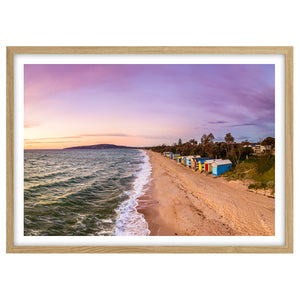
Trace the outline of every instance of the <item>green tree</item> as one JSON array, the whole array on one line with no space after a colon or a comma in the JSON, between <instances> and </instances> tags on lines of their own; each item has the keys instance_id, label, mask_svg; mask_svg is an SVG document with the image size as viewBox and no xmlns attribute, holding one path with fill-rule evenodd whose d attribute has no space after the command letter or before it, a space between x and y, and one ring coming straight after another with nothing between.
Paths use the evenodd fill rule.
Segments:
<instances>
[{"instance_id":1,"label":"green tree","mask_svg":"<svg viewBox=\"0 0 300 300\"><path fill-rule=\"evenodd\" d=\"M275 147L275 138L271 137L268 137L264 139L261 144L265 146L268 152L269 151L271 152Z\"/></svg>"},{"instance_id":2,"label":"green tree","mask_svg":"<svg viewBox=\"0 0 300 300\"><path fill-rule=\"evenodd\" d=\"M191 139L190 138L189 143L193 146L197 145L197 141L195 139Z\"/></svg>"},{"instance_id":3,"label":"green tree","mask_svg":"<svg viewBox=\"0 0 300 300\"><path fill-rule=\"evenodd\" d=\"M234 137L230 134L232 133L227 133L224 139L225 139L226 145L226 155L229 156L227 155L231 152L233 143L234 143Z\"/></svg>"},{"instance_id":4,"label":"green tree","mask_svg":"<svg viewBox=\"0 0 300 300\"><path fill-rule=\"evenodd\" d=\"M236 166L237 165L238 165L240 161L242 153L243 148L242 144L236 143L233 148L232 155Z\"/></svg>"},{"instance_id":5,"label":"green tree","mask_svg":"<svg viewBox=\"0 0 300 300\"><path fill-rule=\"evenodd\" d=\"M184 156L187 156L191 154L192 147L190 143L185 143L184 145L183 143L182 152L181 154Z\"/></svg>"},{"instance_id":6,"label":"green tree","mask_svg":"<svg viewBox=\"0 0 300 300\"><path fill-rule=\"evenodd\" d=\"M242 160L244 160L248 158L249 158L250 155L253 154L254 151L253 148L249 147L243 147L241 157Z\"/></svg>"},{"instance_id":7,"label":"green tree","mask_svg":"<svg viewBox=\"0 0 300 300\"><path fill-rule=\"evenodd\" d=\"M208 143L213 142L215 138L213 134L211 133L207 134L209 135L203 134L203 136L201 138L201 142L203 145L207 145Z\"/></svg>"},{"instance_id":8,"label":"green tree","mask_svg":"<svg viewBox=\"0 0 300 300\"><path fill-rule=\"evenodd\" d=\"M207 134L209 135L203 134L203 136L201 138L202 150L202 154L200 155L209 156L213 156L213 143L215 138L213 134L211 133Z\"/></svg>"}]
</instances>

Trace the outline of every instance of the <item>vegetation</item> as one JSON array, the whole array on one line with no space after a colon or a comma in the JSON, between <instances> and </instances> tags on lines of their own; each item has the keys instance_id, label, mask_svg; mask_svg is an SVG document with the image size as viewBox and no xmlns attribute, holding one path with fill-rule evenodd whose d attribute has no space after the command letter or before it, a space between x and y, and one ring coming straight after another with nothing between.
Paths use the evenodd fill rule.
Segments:
<instances>
[{"instance_id":1,"label":"vegetation","mask_svg":"<svg viewBox=\"0 0 300 300\"><path fill-rule=\"evenodd\" d=\"M246 157L253 153L252 148L243 147L241 143L235 143L233 138L229 132L225 138L225 142L214 142L215 138L213 134L209 133L202 136L199 144L194 138L185 143L184 144L180 138L176 144L175 142L172 146L163 144L158 146L147 148L153 151L162 153L165 152L169 152L178 153L184 156L193 155L200 155L204 157L208 157L213 159L222 158L222 159L227 158L231 159L233 161L234 165L239 163L240 159L246 159Z\"/></svg>"},{"instance_id":2,"label":"vegetation","mask_svg":"<svg viewBox=\"0 0 300 300\"><path fill-rule=\"evenodd\" d=\"M266 147L267 151L268 152L272 152L275 147L275 138L269 137L266 138L266 140L265 138L261 144Z\"/></svg>"},{"instance_id":3,"label":"vegetation","mask_svg":"<svg viewBox=\"0 0 300 300\"><path fill-rule=\"evenodd\" d=\"M261 156L260 157L254 156L242 162L233 169L227 172L222 175L229 180L231 179L236 180L243 180L248 179L254 182L247 187L250 189L267 189L271 190L271 194L274 194L275 190L275 156L268 153Z\"/></svg>"},{"instance_id":4,"label":"vegetation","mask_svg":"<svg viewBox=\"0 0 300 300\"><path fill-rule=\"evenodd\" d=\"M275 147L275 139L271 137L268 137L262 141L261 145L266 147L266 152L259 155L254 155L253 147L244 147L250 144L247 140L240 143L237 143L231 133L227 133L224 138L224 142L215 142L214 134L211 133L202 135L200 143L196 139L191 139L183 144L182 139L172 145L164 145L147 148L159 153L168 152L177 153L183 156L194 155L199 155L213 159L231 159L233 166L233 168L222 175L229 180L240 180L247 179L253 181L248 187L250 189L270 189L273 194L275 191L275 156L271 154Z\"/></svg>"}]
</instances>

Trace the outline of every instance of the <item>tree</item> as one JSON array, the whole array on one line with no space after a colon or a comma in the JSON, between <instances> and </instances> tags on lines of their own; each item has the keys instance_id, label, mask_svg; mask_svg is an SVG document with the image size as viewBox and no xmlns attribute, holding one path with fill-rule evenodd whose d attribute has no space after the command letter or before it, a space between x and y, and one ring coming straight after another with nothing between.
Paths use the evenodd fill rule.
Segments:
<instances>
[{"instance_id":1,"label":"tree","mask_svg":"<svg viewBox=\"0 0 300 300\"><path fill-rule=\"evenodd\" d=\"M182 144L182 139L180 137L178 141L178 146L181 146Z\"/></svg>"},{"instance_id":2,"label":"tree","mask_svg":"<svg viewBox=\"0 0 300 300\"><path fill-rule=\"evenodd\" d=\"M211 133L207 134L209 135L203 134L203 136L201 138L201 142L203 145L207 145L208 143L213 142L215 138L213 134Z\"/></svg>"},{"instance_id":3,"label":"tree","mask_svg":"<svg viewBox=\"0 0 300 300\"><path fill-rule=\"evenodd\" d=\"M232 146L234 142L234 137L230 134L232 133L227 133L224 139L225 139L226 145L227 146L226 151L228 156L228 152L229 154L232 148Z\"/></svg>"},{"instance_id":4,"label":"tree","mask_svg":"<svg viewBox=\"0 0 300 300\"><path fill-rule=\"evenodd\" d=\"M244 145L249 145L250 143L247 139L246 140L241 142L241 143L244 147Z\"/></svg>"},{"instance_id":5,"label":"tree","mask_svg":"<svg viewBox=\"0 0 300 300\"><path fill-rule=\"evenodd\" d=\"M184 145L183 143L182 151L181 155L186 156L190 155L192 148L190 143L185 143Z\"/></svg>"},{"instance_id":6,"label":"tree","mask_svg":"<svg viewBox=\"0 0 300 300\"><path fill-rule=\"evenodd\" d=\"M189 143L193 146L197 145L197 141L195 139L191 139L190 138Z\"/></svg>"},{"instance_id":7,"label":"tree","mask_svg":"<svg viewBox=\"0 0 300 300\"><path fill-rule=\"evenodd\" d=\"M246 159L252 154L253 154L254 151L252 147L243 147L241 157L241 159L245 160Z\"/></svg>"},{"instance_id":8,"label":"tree","mask_svg":"<svg viewBox=\"0 0 300 300\"><path fill-rule=\"evenodd\" d=\"M204 145L207 143L207 135L205 134L203 134L201 138L201 144Z\"/></svg>"},{"instance_id":9,"label":"tree","mask_svg":"<svg viewBox=\"0 0 300 300\"><path fill-rule=\"evenodd\" d=\"M207 136L209 142L212 143L215 139L214 135L212 133L208 133L210 134Z\"/></svg>"},{"instance_id":10,"label":"tree","mask_svg":"<svg viewBox=\"0 0 300 300\"><path fill-rule=\"evenodd\" d=\"M268 137L264 139L261 144L267 147L265 148L271 152L275 147L275 138L269 137Z\"/></svg>"},{"instance_id":11,"label":"tree","mask_svg":"<svg viewBox=\"0 0 300 300\"><path fill-rule=\"evenodd\" d=\"M203 134L203 136L201 138L201 143L203 147L203 154L207 156L213 156L213 143L214 139L215 139L213 134L211 133L207 134L209 135Z\"/></svg>"},{"instance_id":12,"label":"tree","mask_svg":"<svg viewBox=\"0 0 300 300\"><path fill-rule=\"evenodd\" d=\"M235 162L235 165L238 165L242 154L243 146L240 144L235 144L233 150L233 158Z\"/></svg>"},{"instance_id":13,"label":"tree","mask_svg":"<svg viewBox=\"0 0 300 300\"><path fill-rule=\"evenodd\" d=\"M218 143L214 143L212 146L212 152L210 158L217 159L220 155L220 144Z\"/></svg>"},{"instance_id":14,"label":"tree","mask_svg":"<svg viewBox=\"0 0 300 300\"><path fill-rule=\"evenodd\" d=\"M227 146L225 142L223 142L219 144L220 157L223 158L225 158L227 155Z\"/></svg>"}]
</instances>

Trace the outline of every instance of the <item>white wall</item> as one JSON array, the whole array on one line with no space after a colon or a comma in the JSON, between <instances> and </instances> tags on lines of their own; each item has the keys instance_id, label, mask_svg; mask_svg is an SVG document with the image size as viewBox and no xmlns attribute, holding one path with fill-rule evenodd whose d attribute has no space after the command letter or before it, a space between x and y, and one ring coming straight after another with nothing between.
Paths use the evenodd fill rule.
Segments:
<instances>
[{"instance_id":1,"label":"white wall","mask_svg":"<svg viewBox=\"0 0 300 300\"><path fill-rule=\"evenodd\" d=\"M0 291L1 299L32 299L89 299L93 298L110 299L270 299L300 299L299 280L300 271L299 228L299 188L295 192L295 253L286 255L249 254L164 255L20 255L5 254L5 66L5 46L51 46L67 45L78 46L125 45L190 46L194 45L217 46L245 45L258 46L293 45L295 49L295 115L299 114L299 87L299 60L300 38L296 28L300 25L297 1L222 1L121 1L64 1L60 0L42 1L11 1L0 1L0 130L1 136L0 159L1 172L0 199ZM299 118L295 118L295 153L299 152L299 122ZM295 155L295 165L299 166L299 158ZM299 182L299 171L295 177L295 182Z\"/></svg>"}]
</instances>

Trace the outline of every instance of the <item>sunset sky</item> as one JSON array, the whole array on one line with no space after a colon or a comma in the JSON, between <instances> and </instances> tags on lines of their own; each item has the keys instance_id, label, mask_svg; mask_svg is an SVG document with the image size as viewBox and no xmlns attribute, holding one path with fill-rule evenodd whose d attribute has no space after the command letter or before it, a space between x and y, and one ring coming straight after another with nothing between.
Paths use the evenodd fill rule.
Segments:
<instances>
[{"instance_id":1,"label":"sunset sky","mask_svg":"<svg viewBox=\"0 0 300 300\"><path fill-rule=\"evenodd\" d=\"M57 149L74 146L106 143L129 146L152 146L164 143L171 144L181 139L185 142L194 137L198 142L203 134L212 132L218 142L223 140L226 133L231 132L237 141L247 140L255 142L268 136L275 137L275 65L182 65L147 65L143 64L129 65L52 65L26 65L24 67L24 78L25 90L24 127L25 149Z\"/></svg>"}]
</instances>

